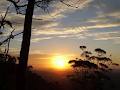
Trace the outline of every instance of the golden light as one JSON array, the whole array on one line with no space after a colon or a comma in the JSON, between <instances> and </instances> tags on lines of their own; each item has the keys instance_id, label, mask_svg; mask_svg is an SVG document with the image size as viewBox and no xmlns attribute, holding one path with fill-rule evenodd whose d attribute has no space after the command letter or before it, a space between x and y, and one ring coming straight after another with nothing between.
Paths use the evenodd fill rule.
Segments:
<instances>
[{"instance_id":1,"label":"golden light","mask_svg":"<svg viewBox=\"0 0 120 90\"><path fill-rule=\"evenodd\" d=\"M59 55L60 56L56 56L52 57L52 64L54 68L59 69L64 69L68 68L68 62L65 56Z\"/></svg>"}]
</instances>

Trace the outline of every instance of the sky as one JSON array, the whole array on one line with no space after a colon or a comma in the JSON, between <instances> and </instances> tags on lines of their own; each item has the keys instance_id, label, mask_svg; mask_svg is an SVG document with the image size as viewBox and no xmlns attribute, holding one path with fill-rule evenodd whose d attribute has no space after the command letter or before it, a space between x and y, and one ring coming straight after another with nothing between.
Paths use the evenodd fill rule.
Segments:
<instances>
[{"instance_id":1,"label":"sky","mask_svg":"<svg viewBox=\"0 0 120 90\"><path fill-rule=\"evenodd\" d=\"M89 48L88 49L92 51L96 48L101 48L107 51L109 53L107 54L112 54L112 58L117 62L120 62L120 33L120 0L65 0L65 3L72 5L73 6L69 7L62 3L58 2L58 0L53 1L55 2L51 2L49 6L46 11L43 10L35 6L34 14L33 18L32 34L31 41L30 54L37 54L40 61L40 55L41 57L42 55L41 61L46 59L46 57L42 57L48 55L67 55L65 56L79 55L80 52L79 47L81 45L85 45ZM15 34L22 31L23 29L24 19L24 15L22 15L16 14L15 10L13 5L12 4L8 15L7 18L9 20L13 23L15 29L16 29L14 33ZM19 35L11 41L10 48L11 46L11 52L13 51L19 53L20 48L22 39L22 35ZM5 0L0 0L0 15L4 15L6 9L10 4ZM1 37L0 41L1 40L5 39L8 34L9 36L9 31L7 27L4 31L4 35L0 36ZM25 1L26 0L21 0L21 3Z\"/></svg>"}]
</instances>

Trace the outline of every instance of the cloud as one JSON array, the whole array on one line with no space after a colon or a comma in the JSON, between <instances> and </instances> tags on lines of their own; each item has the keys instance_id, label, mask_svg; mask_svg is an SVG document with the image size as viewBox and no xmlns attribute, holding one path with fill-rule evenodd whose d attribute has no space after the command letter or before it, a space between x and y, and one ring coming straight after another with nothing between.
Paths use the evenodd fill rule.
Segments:
<instances>
[{"instance_id":1,"label":"cloud","mask_svg":"<svg viewBox=\"0 0 120 90\"><path fill-rule=\"evenodd\" d=\"M95 37L95 40L111 40L116 44L120 44L120 31L115 31L117 32L112 31L114 32L110 32L98 33L92 35Z\"/></svg>"},{"instance_id":2,"label":"cloud","mask_svg":"<svg viewBox=\"0 0 120 90\"><path fill-rule=\"evenodd\" d=\"M104 23L108 21L109 21L109 19L105 17L96 17L94 18L85 20L87 21L85 22L92 23L99 23L104 22Z\"/></svg>"},{"instance_id":3,"label":"cloud","mask_svg":"<svg viewBox=\"0 0 120 90\"><path fill-rule=\"evenodd\" d=\"M37 36L44 35L50 36L54 35L52 36L65 37L71 37L72 35L72 37L77 35L80 34L85 34L82 32L84 32L94 29L103 29L108 28L119 27L120 25L120 23L119 22L116 22L112 23L104 23L106 24L102 23L101 24L99 23L95 23L95 25L93 24L94 25L90 25L82 26L84 25L73 27L69 27L63 28L65 27L61 28L57 27L58 25L59 27L59 23L52 23L54 24L51 23L50 27L49 25L45 27L42 29L37 29L33 30L33 35ZM55 29L54 26L56 26L56 27ZM47 28L48 27L50 28Z\"/></svg>"},{"instance_id":4,"label":"cloud","mask_svg":"<svg viewBox=\"0 0 120 90\"><path fill-rule=\"evenodd\" d=\"M75 27L69 27L67 28L47 28L49 29L45 28L43 29L45 30L37 30L33 31L33 35L66 35L73 34L77 34L83 31L82 29L78 29L80 28L78 27L73 28Z\"/></svg>"},{"instance_id":5,"label":"cloud","mask_svg":"<svg viewBox=\"0 0 120 90\"><path fill-rule=\"evenodd\" d=\"M108 23L102 24L98 24L91 26L87 26L84 28L89 29L94 29L105 28L118 27L120 26L120 23L114 22L116 23Z\"/></svg>"},{"instance_id":6,"label":"cloud","mask_svg":"<svg viewBox=\"0 0 120 90\"><path fill-rule=\"evenodd\" d=\"M120 4L120 1L119 0L109 0L109 2L105 0L94 0L93 2L90 3L90 6L96 8L98 10L98 12L103 12L101 14L111 13L111 12L116 12L116 11L119 11L120 5L119 4ZM100 14L100 13L99 14Z\"/></svg>"},{"instance_id":7,"label":"cloud","mask_svg":"<svg viewBox=\"0 0 120 90\"><path fill-rule=\"evenodd\" d=\"M6 12L7 6L9 6L9 4L7 0L0 0L0 13L3 13L5 10Z\"/></svg>"},{"instance_id":8,"label":"cloud","mask_svg":"<svg viewBox=\"0 0 120 90\"><path fill-rule=\"evenodd\" d=\"M115 11L117 12L112 12L106 15L119 19L120 19L120 11Z\"/></svg>"},{"instance_id":9,"label":"cloud","mask_svg":"<svg viewBox=\"0 0 120 90\"><path fill-rule=\"evenodd\" d=\"M102 37L100 38L101 37L94 39L96 40L110 40L119 39L120 41L120 37Z\"/></svg>"},{"instance_id":10,"label":"cloud","mask_svg":"<svg viewBox=\"0 0 120 90\"><path fill-rule=\"evenodd\" d=\"M21 51L17 48L11 48L9 49L10 53L14 53L17 54Z\"/></svg>"},{"instance_id":11,"label":"cloud","mask_svg":"<svg viewBox=\"0 0 120 90\"><path fill-rule=\"evenodd\" d=\"M33 20L33 26L34 30L38 30L41 29L41 30L46 28L47 29L54 27L57 27L59 23L53 20L39 20L41 21L37 20Z\"/></svg>"},{"instance_id":12,"label":"cloud","mask_svg":"<svg viewBox=\"0 0 120 90\"><path fill-rule=\"evenodd\" d=\"M116 44L120 44L120 38L116 38L115 40L114 38L114 43Z\"/></svg>"},{"instance_id":13,"label":"cloud","mask_svg":"<svg viewBox=\"0 0 120 90\"><path fill-rule=\"evenodd\" d=\"M17 48L10 47L9 49L9 53L13 54L17 54L21 51ZM5 50L5 48L0 48L0 53L1 51L4 52Z\"/></svg>"},{"instance_id":14,"label":"cloud","mask_svg":"<svg viewBox=\"0 0 120 90\"><path fill-rule=\"evenodd\" d=\"M42 38L38 37L40 38L35 38L31 39L31 42L38 42L42 40L45 40L52 39L52 37L40 37Z\"/></svg>"}]
</instances>

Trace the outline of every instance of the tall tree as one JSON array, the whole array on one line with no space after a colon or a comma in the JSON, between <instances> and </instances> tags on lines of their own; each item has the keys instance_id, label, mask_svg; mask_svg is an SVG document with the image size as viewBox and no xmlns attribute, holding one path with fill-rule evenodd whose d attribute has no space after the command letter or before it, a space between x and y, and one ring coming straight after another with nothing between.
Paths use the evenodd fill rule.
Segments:
<instances>
[{"instance_id":1,"label":"tall tree","mask_svg":"<svg viewBox=\"0 0 120 90\"><path fill-rule=\"evenodd\" d=\"M34 6L35 0L28 0L28 3L26 11L24 24L23 37L21 48L20 54L20 58L18 67L17 80L17 85L16 89L19 90L25 90L26 89L25 85L26 87L25 82L25 75L27 66L28 58L30 44L31 32L32 23L32 19L34 8Z\"/></svg>"}]
</instances>

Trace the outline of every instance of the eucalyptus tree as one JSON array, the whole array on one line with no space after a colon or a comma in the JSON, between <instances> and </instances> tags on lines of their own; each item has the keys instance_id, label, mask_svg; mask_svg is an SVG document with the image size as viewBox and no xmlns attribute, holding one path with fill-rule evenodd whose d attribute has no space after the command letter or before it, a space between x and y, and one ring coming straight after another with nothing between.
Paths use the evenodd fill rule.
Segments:
<instances>
[{"instance_id":1,"label":"eucalyptus tree","mask_svg":"<svg viewBox=\"0 0 120 90\"><path fill-rule=\"evenodd\" d=\"M81 55L80 53L80 58L75 59L71 60L68 62L71 66L73 68L74 72L72 75L68 75L71 80L77 82L78 85L79 83L79 87L75 87L80 89L80 85L81 87L81 89L88 90L103 90L103 83L105 83L105 82L110 80L110 78L108 74L109 74L112 69L111 68L112 65L118 66L120 64L115 63L114 64L112 60L109 56L105 55L108 53L106 51L100 48L96 48L94 51L96 52L96 55L93 51L93 53L89 51L88 51L86 46L80 46L80 48L82 51ZM107 84L106 82L105 86Z\"/></svg>"}]
</instances>

